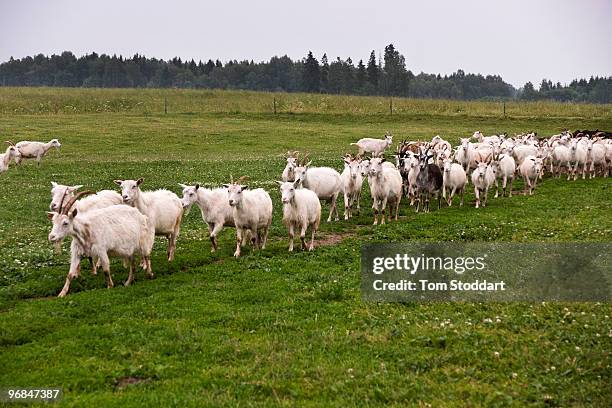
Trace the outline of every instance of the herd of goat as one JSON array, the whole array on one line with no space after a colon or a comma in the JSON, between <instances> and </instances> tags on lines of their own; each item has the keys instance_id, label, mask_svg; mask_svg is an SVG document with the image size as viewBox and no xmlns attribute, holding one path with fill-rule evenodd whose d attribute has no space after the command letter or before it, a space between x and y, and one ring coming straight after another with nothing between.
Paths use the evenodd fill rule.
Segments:
<instances>
[{"instance_id":1,"label":"herd of goat","mask_svg":"<svg viewBox=\"0 0 612 408\"><path fill-rule=\"evenodd\" d=\"M395 164L385 160L384 153L392 144L392 136L388 132L383 139L365 138L355 143L359 151L357 155L345 154L342 174L330 167L312 167L307 155L300 158L299 151L287 152L286 165L278 182L283 208L283 221L289 233L289 251L293 251L294 236L298 232L303 250L313 250L315 236L321 220L321 201L330 202L328 221L339 219L337 200L342 193L344 200L344 219L352 218L353 211L359 212L364 180L369 184L375 225L398 217L402 197L407 197L418 212L430 210L430 201L437 198L440 209L442 197L450 207L455 195L460 195L460 206L464 201L464 193L471 180L475 195L475 207L486 206L489 189L495 184L497 198L501 181L502 194L512 196L512 186L515 175L523 178L526 194L532 194L546 170L555 178L567 174L567 180L601 175L607 177L612 169L612 135L606 132L594 131L564 132L541 140L533 132L512 137L501 135L485 136L478 131L468 138L462 138L460 145L453 149L450 143L438 136L427 142L401 142L395 153ZM52 182L50 210L47 214L53 225L48 238L60 251L62 242L67 236L72 238L70 268L60 298L68 293L72 280L80 275L80 264L83 257L90 258L93 274L102 267L109 288L114 286L110 272L109 255L123 259L129 273L125 286L133 283L137 257L149 277L153 276L150 259L155 236L165 236L168 240L167 261L173 260L183 214L195 204L200 208L203 220L207 224L213 252L218 248L217 237L224 227L234 227L236 231L236 248L233 256L239 257L243 246L250 241L255 249L265 248L272 219L273 205L270 195L263 189L249 189L242 177L214 190L181 183L183 198L167 190L141 191L142 180L115 180L121 192L111 190L78 192L82 185L67 186ZM5 153L0 156L0 172L6 171L12 159L17 165L24 159L36 159L38 163L51 148L61 146L56 138L47 143L26 141L15 144L11 142ZM311 232L310 242L305 241L308 228Z\"/></svg>"}]
</instances>

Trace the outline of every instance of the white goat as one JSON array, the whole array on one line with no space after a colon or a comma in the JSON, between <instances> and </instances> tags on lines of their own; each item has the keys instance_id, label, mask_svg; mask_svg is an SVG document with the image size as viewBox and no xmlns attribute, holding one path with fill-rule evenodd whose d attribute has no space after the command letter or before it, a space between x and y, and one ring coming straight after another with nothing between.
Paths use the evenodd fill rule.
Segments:
<instances>
[{"instance_id":1,"label":"white goat","mask_svg":"<svg viewBox=\"0 0 612 408\"><path fill-rule=\"evenodd\" d=\"M72 198L61 212L48 212L48 218L53 222L53 227L48 237L49 241L54 243L62 240L67 236L72 236L70 268L63 288L58 296L63 298L68 292L72 280L80 275L80 261L82 256L97 257L100 261L107 279L107 288L114 287L110 271L109 254L122 258L129 266L129 275L125 285L129 285L134 281L135 256L141 256L148 277L153 277L150 258L154 240L154 232L148 222L147 218L136 209L125 205L118 205L90 211L84 214L80 214L77 209L69 210L76 199L87 192L83 192Z\"/></svg>"},{"instance_id":2,"label":"white goat","mask_svg":"<svg viewBox=\"0 0 612 408\"><path fill-rule=\"evenodd\" d=\"M0 173L8 170L11 159L14 159L17 163L17 161L20 156L19 150L12 144L6 149L5 153L0 154Z\"/></svg>"},{"instance_id":3,"label":"white goat","mask_svg":"<svg viewBox=\"0 0 612 408\"><path fill-rule=\"evenodd\" d=\"M574 180L578 180L577 179L578 166L582 168L582 179L585 179L588 160L588 153L586 147L584 143L577 139L572 139L570 143L570 147L571 161L573 164L571 168L571 173Z\"/></svg>"},{"instance_id":4,"label":"white goat","mask_svg":"<svg viewBox=\"0 0 612 408\"><path fill-rule=\"evenodd\" d=\"M358 155L363 155L366 153L371 153L374 157L383 154L386 149L392 144L392 137L391 133L387 132L384 139L366 138L359 139L357 143L351 143L351 145L355 145L358 147L359 151Z\"/></svg>"},{"instance_id":5,"label":"white goat","mask_svg":"<svg viewBox=\"0 0 612 408\"><path fill-rule=\"evenodd\" d=\"M454 197L455 193L460 193L461 197L460 206L462 206L464 201L464 193L467 180L467 176L465 171L461 165L457 163L453 163L451 158L448 158L443 161L443 189L442 194L443 198L447 200L448 205L451 206L453 197ZM447 199L447 191L449 195Z\"/></svg>"},{"instance_id":6,"label":"white goat","mask_svg":"<svg viewBox=\"0 0 612 408\"><path fill-rule=\"evenodd\" d=\"M482 206L486 207L487 200L488 196L488 191L495 181L496 176L492 167L488 162L477 162L477 167L473 172L471 176L472 182L474 186L474 189L476 200L475 208L479 208L481 202L480 195L481 193L483 195L483 199Z\"/></svg>"},{"instance_id":7,"label":"white goat","mask_svg":"<svg viewBox=\"0 0 612 408\"><path fill-rule=\"evenodd\" d=\"M156 235L167 237L169 243L167 252L168 262L173 260L176 247L176 241L179 235L183 211L182 202L175 193L162 189L154 191L141 191L139 187L145 179L140 178L137 180L114 180L115 183L121 187L121 195L124 203L136 208L143 214L147 216L149 221L154 227Z\"/></svg>"},{"instance_id":8,"label":"white goat","mask_svg":"<svg viewBox=\"0 0 612 408\"><path fill-rule=\"evenodd\" d=\"M218 247L217 238L218 234L222 231L224 226L234 227L233 210L228 201L228 196L227 189L223 188L217 188L212 190L203 188L198 184L192 186L179 184L183 189L182 205L185 211L188 211L194 203L200 208L203 221L207 224L212 247L211 252L215 252Z\"/></svg>"},{"instance_id":9,"label":"white goat","mask_svg":"<svg viewBox=\"0 0 612 408\"><path fill-rule=\"evenodd\" d=\"M417 179L420 169L418 155L411 152L406 160L404 160L404 169L407 174L407 191L403 192L410 198L410 206L413 206L418 197L418 190Z\"/></svg>"},{"instance_id":10,"label":"white goat","mask_svg":"<svg viewBox=\"0 0 612 408\"><path fill-rule=\"evenodd\" d=\"M80 215L92 210L109 207L113 205L117 205L122 204L122 197L117 193L110 190L103 190L75 201L70 206L78 210ZM76 185L72 186L62 185L52 181L51 196L51 201L49 207L51 211L59 211L62 205L65 200L70 200L74 197L74 193L79 189L83 187L82 185ZM92 258L92 273L96 276L98 265ZM61 239L55 243L55 249L57 253L61 253ZM71 208L66 208L67 213Z\"/></svg>"},{"instance_id":11,"label":"white goat","mask_svg":"<svg viewBox=\"0 0 612 408\"><path fill-rule=\"evenodd\" d=\"M356 202L357 213L360 214L360 198L363 182L363 177L361 171L361 161L358 159L354 159L348 155L342 159L344 159L345 166L341 176L343 185L344 199L344 213L345 221L352 217L352 207Z\"/></svg>"},{"instance_id":12,"label":"white goat","mask_svg":"<svg viewBox=\"0 0 612 408\"><path fill-rule=\"evenodd\" d=\"M336 222L339 218L337 204L337 199L343 188L342 180L340 174L334 169L327 167L310 167L311 161L296 168L296 181L302 186L315 192L319 199L330 202L330 212L327 220L329 223L334 215Z\"/></svg>"},{"instance_id":13,"label":"white goat","mask_svg":"<svg viewBox=\"0 0 612 408\"><path fill-rule=\"evenodd\" d=\"M381 220L381 224L385 224L385 213L387 202L390 207L389 216L390 221L395 212L395 220L398 220L399 208L402 195L402 180L400 172L396 169L383 166L385 158L373 158L370 162L370 173L369 182L371 195L373 202L372 207L374 211L374 225L378 225L378 220L379 202L382 215Z\"/></svg>"},{"instance_id":14,"label":"white goat","mask_svg":"<svg viewBox=\"0 0 612 408\"><path fill-rule=\"evenodd\" d=\"M589 168L589 178L595 177L597 166L602 172L602 174L607 175L606 146L600 143L596 143L592 140L587 141L587 160L590 165Z\"/></svg>"},{"instance_id":15,"label":"white goat","mask_svg":"<svg viewBox=\"0 0 612 408\"><path fill-rule=\"evenodd\" d=\"M567 171L567 180L570 180L571 174L571 153L570 148L563 144L559 143L554 146L552 154L552 164L554 171L558 178L561 176L562 167L565 167Z\"/></svg>"},{"instance_id":16,"label":"white goat","mask_svg":"<svg viewBox=\"0 0 612 408\"><path fill-rule=\"evenodd\" d=\"M94 195L90 195L74 202L74 207L81 213L96 209L122 204L123 201L121 195L114 191L110 190L101 190ZM49 207L51 211L57 211L61 204L61 200L71 199L76 191L83 187L82 185L77 185L71 186L59 184L52 181L51 196L51 201Z\"/></svg>"},{"instance_id":17,"label":"white goat","mask_svg":"<svg viewBox=\"0 0 612 408\"><path fill-rule=\"evenodd\" d=\"M289 235L289 252L293 251L294 231L299 230L302 249L312 251L314 247L315 234L319 227L321 216L321 206L318 196L312 191L305 188L299 188L299 182L284 182L276 181L280 186L281 197L283 205L283 223L287 226ZM309 245L306 244L305 239L306 231L309 226L311 229L311 241Z\"/></svg>"},{"instance_id":18,"label":"white goat","mask_svg":"<svg viewBox=\"0 0 612 408\"><path fill-rule=\"evenodd\" d=\"M295 181L295 168L298 167L298 151L293 152L287 152L287 157L286 159L287 163L283 171L282 176L283 181Z\"/></svg>"},{"instance_id":19,"label":"white goat","mask_svg":"<svg viewBox=\"0 0 612 408\"><path fill-rule=\"evenodd\" d=\"M55 148L59 149L61 145L58 139L53 139L48 142L26 141L19 142L15 145L20 153L20 157L16 159L16 164L19 165L22 159L36 159L38 166L39 166L42 159L48 152L51 148Z\"/></svg>"},{"instance_id":20,"label":"white goat","mask_svg":"<svg viewBox=\"0 0 612 408\"><path fill-rule=\"evenodd\" d=\"M239 257L241 253L241 248L246 242L250 234L254 249L265 249L265 247L272 219L272 212L273 210L272 201L268 193L262 189L248 190L248 186L238 184L243 178L241 177L238 182L224 185L228 190L228 200L229 204L233 209L233 217L236 230L237 242L234 256Z\"/></svg>"},{"instance_id":21,"label":"white goat","mask_svg":"<svg viewBox=\"0 0 612 408\"><path fill-rule=\"evenodd\" d=\"M452 148L451 144L447 141L443 139L438 135L437 135L432 138L430 145L430 146L436 154L437 155L444 151L451 152Z\"/></svg>"},{"instance_id":22,"label":"white goat","mask_svg":"<svg viewBox=\"0 0 612 408\"><path fill-rule=\"evenodd\" d=\"M515 175L516 167L516 163L513 157L509 154L504 154L499 155L492 163L493 169L496 177L495 182L496 192L494 198L499 197L499 184L498 179L502 179L502 187L503 191L502 196L506 196L506 188L509 187L509 197L512 197L512 187Z\"/></svg>"},{"instance_id":23,"label":"white goat","mask_svg":"<svg viewBox=\"0 0 612 408\"><path fill-rule=\"evenodd\" d=\"M526 157L531 156L537 156L538 152L537 146L530 144L525 145L521 145L515 146L512 152L517 164L519 165L523 162Z\"/></svg>"},{"instance_id":24,"label":"white goat","mask_svg":"<svg viewBox=\"0 0 612 408\"><path fill-rule=\"evenodd\" d=\"M480 131L476 131L472 136L471 138L478 140L478 142L483 143L489 143L491 142L499 144L501 141L501 139L499 135L486 136L486 138Z\"/></svg>"},{"instance_id":25,"label":"white goat","mask_svg":"<svg viewBox=\"0 0 612 408\"><path fill-rule=\"evenodd\" d=\"M525 194L532 195L536 187L537 181L542 170L543 164L543 159L533 156L527 156L519 166L519 172L523 178L525 186Z\"/></svg>"}]
</instances>

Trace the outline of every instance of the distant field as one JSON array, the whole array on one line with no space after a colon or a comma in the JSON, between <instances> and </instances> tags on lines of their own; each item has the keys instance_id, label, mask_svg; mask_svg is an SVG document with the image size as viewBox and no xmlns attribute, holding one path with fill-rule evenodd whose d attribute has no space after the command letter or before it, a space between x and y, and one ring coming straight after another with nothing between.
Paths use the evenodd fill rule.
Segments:
<instances>
[{"instance_id":1,"label":"distant field","mask_svg":"<svg viewBox=\"0 0 612 408\"><path fill-rule=\"evenodd\" d=\"M64 387L63 406L133 406L144 403L159 406L381 405L410 406L610 406L612 309L609 303L409 304L363 303L359 291L359 254L361 243L418 241L611 242L612 179L567 181L546 178L533 196L491 199L487 209L473 209L473 191L467 195L467 205L416 215L403 201L400 222L373 228L369 194L361 201L366 210L352 221L323 224L315 253L289 253L276 183L284 166L283 153L290 149L310 152L314 164L341 168L340 155L354 150L348 144L363 136L380 136L390 129L395 139L429 139L437 133L454 143L480 129L483 133L535 131L549 136L563 129L592 128L612 130L612 105L507 102L505 119L501 103L393 99L394 115L390 115L388 98L219 91L0 88L0 140L61 139L61 155L52 151L39 169L31 161L0 176L0 387ZM228 181L230 176L249 175L249 184L268 189L275 205L270 247L257 254L246 248L244 258L233 260L234 229L222 232L219 252L211 254L207 232L196 207L184 219L175 262L165 262L165 240L156 241L152 263L157 278L148 281L139 270L133 287L120 287L128 275L119 261L112 264L115 289L106 290L103 276L90 276L87 261L68 298L56 299L68 269L68 242L58 257L47 242L50 180L95 189L115 189L112 179L145 177L145 188L167 188L179 194L179 183L199 182L212 187ZM272 114L272 102L276 96L278 114ZM168 115L162 112L167 97Z\"/></svg>"},{"instance_id":2,"label":"distant field","mask_svg":"<svg viewBox=\"0 0 612 408\"><path fill-rule=\"evenodd\" d=\"M391 112L401 115L431 115L478 117L503 117L503 102L467 102L463 101L351 96L295 93L268 93L244 91L164 89L86 89L64 88L2 88L0 92L0 114L32 114L49 113L54 114L105 113L158 114L164 112L164 98L168 113L273 113L275 98L278 113L301 114L305 113L328 114L385 115ZM601 105L546 102L523 102L507 101L506 106L506 116L514 118L563 118L612 120L612 105Z\"/></svg>"}]
</instances>

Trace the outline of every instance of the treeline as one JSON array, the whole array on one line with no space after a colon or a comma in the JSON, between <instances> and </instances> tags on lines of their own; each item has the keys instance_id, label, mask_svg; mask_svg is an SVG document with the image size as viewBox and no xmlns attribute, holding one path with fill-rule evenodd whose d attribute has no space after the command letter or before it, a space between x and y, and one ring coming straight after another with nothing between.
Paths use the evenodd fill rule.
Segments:
<instances>
[{"instance_id":1,"label":"treeline","mask_svg":"<svg viewBox=\"0 0 612 408\"><path fill-rule=\"evenodd\" d=\"M12 59L0 65L0 86L11 86L111 87L118 88L122 87L240 89L287 92L314 92L341 94L398 96L419 98L478 99L501 99L520 98L529 100L550 99L565 101L583 101L609 103L611 96L610 88L612 78L594 78L572 82L568 87L543 81L544 86L538 91L529 83L519 90L504 82L500 76L494 75L466 74L461 69L451 75L413 74L406 66L405 58L390 44L384 49L384 55L377 59L374 50L366 61L360 60L355 64L351 58L330 60L324 54L319 61L310 51L304 59L295 61L286 56L271 58L268 62L238 61L184 61L177 57L167 61L135 54L132 58L93 53L78 58L69 51L48 57L41 54L20 59Z\"/></svg>"},{"instance_id":2,"label":"treeline","mask_svg":"<svg viewBox=\"0 0 612 408\"><path fill-rule=\"evenodd\" d=\"M524 100L552 100L566 102L612 103L612 76L610 77L591 77L588 81L585 79L573 80L569 85L565 86L560 83L553 84L550 80L542 79L539 90L535 90L532 82L527 82L524 87L519 90L518 97Z\"/></svg>"}]
</instances>

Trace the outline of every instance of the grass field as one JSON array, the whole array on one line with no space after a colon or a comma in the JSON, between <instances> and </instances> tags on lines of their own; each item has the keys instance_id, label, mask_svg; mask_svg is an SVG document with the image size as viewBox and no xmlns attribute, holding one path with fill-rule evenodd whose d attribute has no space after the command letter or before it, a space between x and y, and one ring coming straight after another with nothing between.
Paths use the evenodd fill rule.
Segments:
<instances>
[{"instance_id":1,"label":"grass field","mask_svg":"<svg viewBox=\"0 0 612 408\"><path fill-rule=\"evenodd\" d=\"M322 226L315 253L289 253L276 183L284 166L283 153L290 149L310 152L315 165L341 166L340 157L359 136L378 136L391 129L396 139L428 139L437 133L454 142L478 129L485 133L536 130L546 136L567 128L612 129L612 106L508 103L505 119L499 103L477 102L394 100L395 114L388 115L388 99L309 95L264 94L241 92L161 90L89 90L0 88L0 136L11 140L59 138L63 145L61 155L52 151L39 168L31 161L0 176L0 387L63 387L62 406L133 406L260 406L283 405L316 406L392 405L401 406L611 406L612 308L609 303L407 304L363 303L359 294L359 256L361 243L421 241L611 242L612 179L568 181L545 179L534 196L491 199L488 208L475 210L469 193L466 207L443 208L428 214L414 214L403 202L400 222L373 228L368 196L361 217ZM152 263L157 278L148 281L139 271L135 285L106 290L103 275L90 276L87 265L66 299L55 298L63 284L69 262L67 241L62 255L56 256L47 241L50 224L44 215L50 201L50 180L94 189L115 188L112 179L144 177L146 189L165 187L180 194L178 183L199 182L210 187L229 181L229 174L250 176L250 185L268 189L275 204L270 247L256 254L247 248L242 259L233 259L234 229L222 232L219 252L211 254L207 232L196 207L184 219L174 263L165 261L165 240L156 241ZM119 262L111 264L116 285L128 276ZM279 115L271 114L273 96L279 101ZM167 97L169 113L163 114L163 97Z\"/></svg>"}]
</instances>

